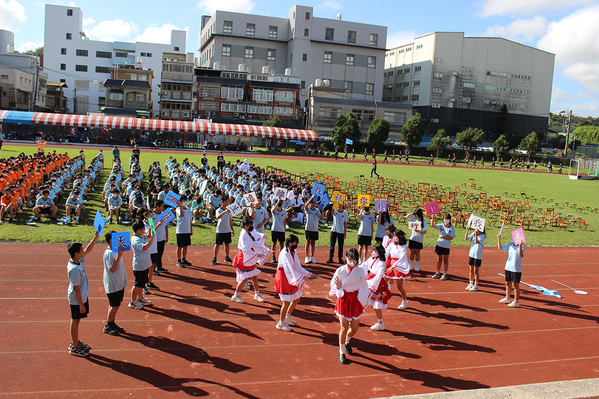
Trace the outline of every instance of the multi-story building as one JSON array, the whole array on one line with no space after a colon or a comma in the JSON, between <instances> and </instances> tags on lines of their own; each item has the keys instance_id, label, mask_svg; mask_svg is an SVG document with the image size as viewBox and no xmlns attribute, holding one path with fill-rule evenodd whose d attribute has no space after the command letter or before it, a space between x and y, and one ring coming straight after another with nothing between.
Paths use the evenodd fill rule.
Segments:
<instances>
[{"instance_id":1,"label":"multi-story building","mask_svg":"<svg viewBox=\"0 0 599 399\"><path fill-rule=\"evenodd\" d=\"M154 74L152 70L134 65L126 64L128 65L119 65L112 68L112 75L110 79L106 79L103 83L105 90L105 103L101 104L99 111L106 115L116 115L121 116L128 115L140 118L150 118L152 114L152 108L153 106L151 93Z\"/></svg>"},{"instance_id":2,"label":"multi-story building","mask_svg":"<svg viewBox=\"0 0 599 399\"><path fill-rule=\"evenodd\" d=\"M300 88L300 80L298 76L270 74L265 67L264 73L255 73L243 71L233 71L197 68L196 72L197 92L197 116L223 120L234 119L261 122L277 115L281 120L297 124L299 120L301 109L299 98Z\"/></svg>"},{"instance_id":3,"label":"multi-story building","mask_svg":"<svg viewBox=\"0 0 599 399\"><path fill-rule=\"evenodd\" d=\"M401 128L412 115L412 108L410 104L375 101L344 99L344 89L335 89L328 86L328 82L323 86L319 81L316 85L310 85L309 91L307 129L315 131L321 140L329 139L339 116L351 112L356 116L360 129L362 140L366 140L367 133L372 121L376 118L382 118L388 121L390 125L390 130L387 142L391 144L399 143L401 139Z\"/></svg>"},{"instance_id":4,"label":"multi-story building","mask_svg":"<svg viewBox=\"0 0 599 399\"><path fill-rule=\"evenodd\" d=\"M46 111L46 105L47 85L48 75L38 70L38 57L34 55L15 53L0 54L0 109L7 109L31 111Z\"/></svg>"},{"instance_id":5,"label":"multi-story building","mask_svg":"<svg viewBox=\"0 0 599 399\"><path fill-rule=\"evenodd\" d=\"M64 89L67 85L63 82L47 82L47 88L46 105L48 109L52 112L57 113L67 113L67 100L64 94Z\"/></svg>"},{"instance_id":6,"label":"multi-story building","mask_svg":"<svg viewBox=\"0 0 599 399\"><path fill-rule=\"evenodd\" d=\"M164 53L162 60L160 91L160 119L183 120L192 120L195 113L193 90L194 84L194 58L193 53L182 54L172 53Z\"/></svg>"},{"instance_id":7,"label":"multi-story building","mask_svg":"<svg viewBox=\"0 0 599 399\"><path fill-rule=\"evenodd\" d=\"M185 54L186 31L172 30L170 44L162 44L139 42L106 42L88 39L83 30L83 13L80 8L72 6L62 6L45 4L44 56L44 67L52 81L68 83L64 93L69 100L68 107L71 112L76 109L77 113L84 114L97 111L104 98L103 82L110 77L112 67L116 65L133 64L137 63L155 71L162 70L162 53ZM159 82L156 78L152 91L153 110L159 110ZM76 90L76 107L73 103L74 90Z\"/></svg>"},{"instance_id":8,"label":"multi-story building","mask_svg":"<svg viewBox=\"0 0 599 399\"><path fill-rule=\"evenodd\" d=\"M259 72L266 66L276 74L283 75L286 69L290 69L292 75L300 77L301 93L301 102L307 99L308 87L318 79L328 79L332 88L344 89L349 98L359 100L381 100L384 56L386 47L387 27L344 21L339 14L336 19L315 18L313 7L300 6L296 5L289 10L288 18L282 18L230 12L217 11L211 16L203 16L199 35L198 54L200 66L208 68L212 67L236 71L241 65L242 71Z\"/></svg>"},{"instance_id":9,"label":"multi-story building","mask_svg":"<svg viewBox=\"0 0 599 399\"><path fill-rule=\"evenodd\" d=\"M421 113L430 135L434 135L438 129L443 128L453 135L462 128L479 127L486 131L491 131L500 107L506 104L513 129L520 134L527 134L533 131L543 133L547 129L551 96L555 55L532 47L501 38L489 37L464 37L464 33L435 32L414 38L414 42L386 51L385 62L383 100L411 104L417 112Z\"/></svg>"}]
</instances>

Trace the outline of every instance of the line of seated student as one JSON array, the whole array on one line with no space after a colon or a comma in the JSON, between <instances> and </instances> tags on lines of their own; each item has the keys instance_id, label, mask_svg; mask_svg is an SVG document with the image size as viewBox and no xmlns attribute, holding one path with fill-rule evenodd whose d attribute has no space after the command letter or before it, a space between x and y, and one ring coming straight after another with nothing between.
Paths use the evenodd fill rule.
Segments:
<instances>
[{"instance_id":1,"label":"line of seated student","mask_svg":"<svg viewBox=\"0 0 599 399\"><path fill-rule=\"evenodd\" d=\"M132 221L136 218L143 219L144 212L149 209L144 195L142 190L144 177L137 159L131 165L130 174L123 180L124 171L118 158L113 165L111 173L104 187L103 194L104 204L109 214L108 224L113 224L113 218L116 218L117 223L124 221ZM124 204L126 207L126 212L123 218L121 218L121 211Z\"/></svg>"},{"instance_id":2,"label":"line of seated student","mask_svg":"<svg viewBox=\"0 0 599 399\"><path fill-rule=\"evenodd\" d=\"M65 202L65 209L66 217L62 220L68 224L72 222L74 215L76 224L80 224L86 208L85 205L87 198L88 191L95 191L95 183L98 175L102 173L103 165L103 155L101 152L90 162L88 169L83 169L85 165L82 157L76 157L77 160L71 168L71 174L75 176L73 181L71 193L67 198Z\"/></svg>"},{"instance_id":3,"label":"line of seated student","mask_svg":"<svg viewBox=\"0 0 599 399\"><path fill-rule=\"evenodd\" d=\"M1 223L7 215L10 222L26 207L35 208L37 195L41 196L44 186L53 174L59 174L66 167L65 165L72 161L67 154L57 154L55 152L42 155L38 154L26 156L23 152L17 156L6 159L0 159L0 167L1 171L0 178L0 221Z\"/></svg>"}]
</instances>

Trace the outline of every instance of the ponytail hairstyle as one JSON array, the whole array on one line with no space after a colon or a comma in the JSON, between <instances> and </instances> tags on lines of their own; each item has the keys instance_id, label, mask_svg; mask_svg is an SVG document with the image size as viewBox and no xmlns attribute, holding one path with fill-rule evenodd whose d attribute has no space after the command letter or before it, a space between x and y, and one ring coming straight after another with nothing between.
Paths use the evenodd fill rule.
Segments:
<instances>
[{"instance_id":1,"label":"ponytail hairstyle","mask_svg":"<svg viewBox=\"0 0 599 399\"><path fill-rule=\"evenodd\" d=\"M403 230L395 230L394 235L396 237L397 237L399 241L397 242L401 245L406 245L407 241L406 235L405 234Z\"/></svg>"},{"instance_id":2,"label":"ponytail hairstyle","mask_svg":"<svg viewBox=\"0 0 599 399\"><path fill-rule=\"evenodd\" d=\"M424 219L422 209L417 209L414 213L418 220L423 221Z\"/></svg>"},{"instance_id":3,"label":"ponytail hairstyle","mask_svg":"<svg viewBox=\"0 0 599 399\"><path fill-rule=\"evenodd\" d=\"M444 215L444 219L448 219L450 223L450 227L452 224L452 218L450 214L449 213L445 213Z\"/></svg>"},{"instance_id":4,"label":"ponytail hairstyle","mask_svg":"<svg viewBox=\"0 0 599 399\"><path fill-rule=\"evenodd\" d=\"M386 260L385 253L385 248L380 244L378 243L372 248L377 251L379 259L384 262Z\"/></svg>"},{"instance_id":5,"label":"ponytail hairstyle","mask_svg":"<svg viewBox=\"0 0 599 399\"><path fill-rule=\"evenodd\" d=\"M351 248L347 250L346 255L346 259L352 258L350 259L352 259L357 263L359 255L358 256L358 252L355 248Z\"/></svg>"},{"instance_id":6,"label":"ponytail hairstyle","mask_svg":"<svg viewBox=\"0 0 599 399\"><path fill-rule=\"evenodd\" d=\"M285 246L288 250L290 247L290 245L296 242L299 243L299 239L296 235L292 234L291 234L286 238L285 242Z\"/></svg>"},{"instance_id":7,"label":"ponytail hairstyle","mask_svg":"<svg viewBox=\"0 0 599 399\"><path fill-rule=\"evenodd\" d=\"M252 226L254 222L251 216L247 215L243 217L242 226L243 227Z\"/></svg>"}]
</instances>

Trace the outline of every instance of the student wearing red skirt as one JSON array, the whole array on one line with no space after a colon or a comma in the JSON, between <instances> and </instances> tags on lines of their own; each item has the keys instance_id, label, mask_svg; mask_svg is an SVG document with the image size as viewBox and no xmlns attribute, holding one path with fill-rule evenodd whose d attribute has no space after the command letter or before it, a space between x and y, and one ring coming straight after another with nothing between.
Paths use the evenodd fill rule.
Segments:
<instances>
[{"instance_id":1,"label":"student wearing red skirt","mask_svg":"<svg viewBox=\"0 0 599 399\"><path fill-rule=\"evenodd\" d=\"M390 223L385 226L385 231L386 235L384 236L382 241L382 245L385 249L385 253L386 253L393 241L394 233L396 229L396 227L391 223Z\"/></svg>"},{"instance_id":2,"label":"student wearing red skirt","mask_svg":"<svg viewBox=\"0 0 599 399\"><path fill-rule=\"evenodd\" d=\"M393 242L387 251L386 266L386 270L385 275L391 280L395 280L403 301L398 308L401 309L407 309L409 305L403 284L404 280L411 278L410 273L410 266L408 262L406 245L407 241L405 234L402 230L396 230L394 233Z\"/></svg>"},{"instance_id":3,"label":"student wearing red skirt","mask_svg":"<svg viewBox=\"0 0 599 399\"><path fill-rule=\"evenodd\" d=\"M306 281L315 275L307 271L301 266L297 251L299 240L297 236L292 234L286 239L284 248L280 253L277 268L274 280L275 289L283 303L281 308L279 321L276 326L276 328L287 332L291 331L291 326L298 324L291 316L291 314L299 302L303 292L301 291Z\"/></svg>"},{"instance_id":4,"label":"student wearing red skirt","mask_svg":"<svg viewBox=\"0 0 599 399\"><path fill-rule=\"evenodd\" d=\"M373 248L371 257L362 265L368 272L367 279L368 287L371 292L371 295L368 304L374 308L377 318L377 322L369 328L375 331L381 331L386 329L383 321L382 309L386 309L388 300L392 297L391 288L389 285L389 280L385 275L386 263L385 248L380 244L376 244Z\"/></svg>"},{"instance_id":5,"label":"student wearing red skirt","mask_svg":"<svg viewBox=\"0 0 599 399\"><path fill-rule=\"evenodd\" d=\"M335 312L338 317L340 322L339 343L339 355L338 359L341 364L347 364L350 362L346 358L346 354L353 354L352 348L349 344L350 339L357 333L359 326L359 319L364 315L364 307L367 305L370 294L368 287L366 270L361 266L357 264L358 256L358 251L352 247L346 253L346 260L347 264L338 268L333 277L330 284L331 288L329 294L338 296L335 308Z\"/></svg>"},{"instance_id":6,"label":"student wearing red skirt","mask_svg":"<svg viewBox=\"0 0 599 399\"><path fill-rule=\"evenodd\" d=\"M253 287L255 292L254 299L259 302L265 302L259 292L259 285L257 276L262 272L255 266L270 254L270 249L263 244L267 235L254 231L252 216L247 215L243 217L243 228L240 234L238 244L239 251L235 257L232 263L236 270L236 278L237 284L235 292L230 301L241 303L245 302L238 293L243 290L244 286L249 279L252 279Z\"/></svg>"}]
</instances>

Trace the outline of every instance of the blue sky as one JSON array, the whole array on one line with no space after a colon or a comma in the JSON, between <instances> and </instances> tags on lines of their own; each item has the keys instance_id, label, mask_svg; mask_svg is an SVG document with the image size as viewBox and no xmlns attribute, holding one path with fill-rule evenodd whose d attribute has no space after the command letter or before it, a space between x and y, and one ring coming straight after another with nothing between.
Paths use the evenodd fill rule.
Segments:
<instances>
[{"instance_id":1,"label":"blue sky","mask_svg":"<svg viewBox=\"0 0 599 399\"><path fill-rule=\"evenodd\" d=\"M388 26L387 48L407 43L415 36L435 31L463 31L468 36L500 36L556 53L551 112L571 109L579 116L599 116L599 8L599 0L481 0L477 1L447 0L398 1L394 0L374 1L370 3L351 0L320 0L312 3L303 2L298 4L314 6L314 17L333 18L340 12L344 20ZM274 16L287 17L289 8L296 3L267 0L201 0L168 2L155 0L137 1L79 1L60 1L53 3L81 7L84 17L84 30L90 39L103 40L165 42L169 40L171 28L188 30L187 52L196 52L200 15L211 15L216 9ZM32 0L0 0L0 28L15 32L15 48L22 51L43 45L44 2Z\"/></svg>"}]
</instances>

